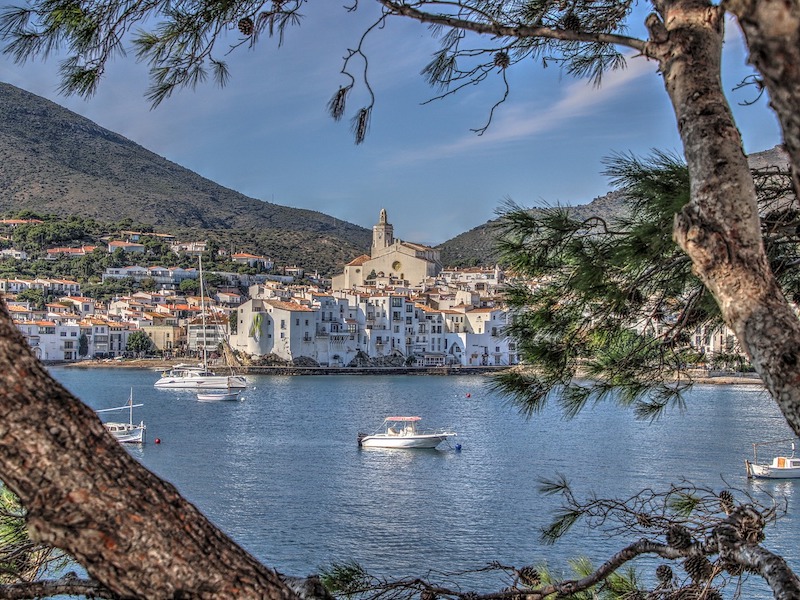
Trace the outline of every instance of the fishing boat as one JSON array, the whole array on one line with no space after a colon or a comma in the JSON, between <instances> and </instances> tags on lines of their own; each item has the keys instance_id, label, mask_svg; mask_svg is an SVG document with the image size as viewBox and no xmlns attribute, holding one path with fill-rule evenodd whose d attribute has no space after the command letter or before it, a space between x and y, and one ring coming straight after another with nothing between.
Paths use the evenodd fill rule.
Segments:
<instances>
[{"instance_id":1,"label":"fishing boat","mask_svg":"<svg viewBox=\"0 0 800 600\"><path fill-rule=\"evenodd\" d=\"M124 406L98 410L94 412L100 413L123 410L129 410L129 420L127 423L123 422L105 422L103 423L107 431L120 443L131 443L144 444L146 435L146 426L142 420L139 424L134 424L133 419L133 408L143 406L143 404L133 404L133 394L132 387L128 401Z\"/></svg>"},{"instance_id":2,"label":"fishing boat","mask_svg":"<svg viewBox=\"0 0 800 600\"><path fill-rule=\"evenodd\" d=\"M444 430L428 431L419 429L418 424L422 418L418 416L387 416L378 430L372 434L358 433L358 443L360 447L400 448L405 449L429 449L436 448L440 443L458 434Z\"/></svg>"},{"instance_id":3,"label":"fishing boat","mask_svg":"<svg viewBox=\"0 0 800 600\"><path fill-rule=\"evenodd\" d=\"M202 362L197 365L179 364L164 372L154 384L155 388L168 389L221 389L225 388L229 390L235 388L242 389L247 387L247 381L245 377L240 375L219 375L207 367L207 353L205 341L206 332L205 299L202 264L202 257L199 257L199 273L202 327L203 331Z\"/></svg>"},{"instance_id":4,"label":"fishing boat","mask_svg":"<svg viewBox=\"0 0 800 600\"><path fill-rule=\"evenodd\" d=\"M791 479L800 478L800 458L795 458L795 442L793 438L788 439L757 443L753 444L754 452L754 461L745 460L746 470L748 478L780 479ZM757 450L759 446L770 444L786 443L791 442L791 456L775 456L770 463L758 463L758 457Z\"/></svg>"}]
</instances>

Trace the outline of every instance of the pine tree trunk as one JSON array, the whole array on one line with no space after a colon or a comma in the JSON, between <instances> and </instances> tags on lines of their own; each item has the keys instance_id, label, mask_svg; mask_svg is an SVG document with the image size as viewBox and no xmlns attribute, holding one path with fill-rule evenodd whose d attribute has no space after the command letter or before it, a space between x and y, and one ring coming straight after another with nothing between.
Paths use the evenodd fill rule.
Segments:
<instances>
[{"instance_id":1,"label":"pine tree trunk","mask_svg":"<svg viewBox=\"0 0 800 600\"><path fill-rule=\"evenodd\" d=\"M693 269L716 298L726 323L730 326L795 433L800 434L800 324L769 268L762 240L754 186L739 133L722 90L720 79L720 65L723 34L723 10L703 0L678 0L668 4L663 11L663 22L650 22L654 44L649 53L660 61L666 87L675 111L691 179L691 200L675 219L674 238L692 259Z\"/></svg>"},{"instance_id":2,"label":"pine tree trunk","mask_svg":"<svg viewBox=\"0 0 800 600\"><path fill-rule=\"evenodd\" d=\"M133 598L267 598L276 600L294 598L275 572L267 569L218 530L172 486L145 469L108 434L96 414L54 380L33 355L0 298L0 479L17 494L28 511L28 523L32 538L66 550L86 567L91 576L122 596Z\"/></svg>"}]
</instances>

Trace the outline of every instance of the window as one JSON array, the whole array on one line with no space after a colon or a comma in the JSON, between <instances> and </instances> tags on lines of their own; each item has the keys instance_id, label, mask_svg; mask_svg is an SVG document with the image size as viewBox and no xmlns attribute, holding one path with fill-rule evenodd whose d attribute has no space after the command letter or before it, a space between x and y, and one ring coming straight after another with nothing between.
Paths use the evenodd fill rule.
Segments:
<instances>
[{"instance_id":1,"label":"window","mask_svg":"<svg viewBox=\"0 0 800 600\"><path fill-rule=\"evenodd\" d=\"M391 298L391 306L394 307L402 307L403 303L403 298L401 297L395 297Z\"/></svg>"},{"instance_id":2,"label":"window","mask_svg":"<svg viewBox=\"0 0 800 600\"><path fill-rule=\"evenodd\" d=\"M300 319L298 318L295 319L296 323L295 322L296 326L299 326L300 324Z\"/></svg>"},{"instance_id":3,"label":"window","mask_svg":"<svg viewBox=\"0 0 800 600\"><path fill-rule=\"evenodd\" d=\"M280 327L281 329L285 329L286 327L285 320L282 319L281 322ZM280 337L283 337L283 333L282 336Z\"/></svg>"}]
</instances>

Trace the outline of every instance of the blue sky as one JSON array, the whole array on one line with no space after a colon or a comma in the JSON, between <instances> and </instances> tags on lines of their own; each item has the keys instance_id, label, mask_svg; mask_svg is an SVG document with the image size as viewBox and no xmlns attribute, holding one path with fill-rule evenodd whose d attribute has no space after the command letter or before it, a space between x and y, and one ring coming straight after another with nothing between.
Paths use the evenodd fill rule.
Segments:
<instances>
[{"instance_id":1,"label":"blue sky","mask_svg":"<svg viewBox=\"0 0 800 600\"><path fill-rule=\"evenodd\" d=\"M309 6L302 26L288 31L283 46L264 36L254 50L241 48L226 57L233 78L222 90L210 81L193 90L181 90L153 110L144 97L148 71L131 56L114 59L97 94L88 100L58 95L57 59L20 65L0 57L0 79L54 101L211 180L252 197L287 206L312 209L370 228L377 220L379 209L385 207L398 239L435 245L492 219L505 198L523 205L584 204L609 191L603 174L603 158L619 151L645 155L652 149L681 151L674 115L654 63L631 57L625 70L608 74L600 88L561 74L557 67L519 66L509 71L511 96L495 113L491 128L481 137L469 130L485 125L491 107L503 92L498 81L488 81L438 101L424 103L436 94L419 73L438 47L424 25L398 18L369 38L370 79L377 98L369 135L363 145L354 145L348 122L360 100L351 98L348 113L338 124L328 116L325 105L344 79L339 73L346 50L355 46L373 8L363 1L357 13L347 13L336 1ZM781 141L778 125L764 98L747 108L737 103L754 98L751 88L729 95L748 153L769 149ZM723 83L729 91L749 72L735 24L728 24Z\"/></svg>"}]
</instances>

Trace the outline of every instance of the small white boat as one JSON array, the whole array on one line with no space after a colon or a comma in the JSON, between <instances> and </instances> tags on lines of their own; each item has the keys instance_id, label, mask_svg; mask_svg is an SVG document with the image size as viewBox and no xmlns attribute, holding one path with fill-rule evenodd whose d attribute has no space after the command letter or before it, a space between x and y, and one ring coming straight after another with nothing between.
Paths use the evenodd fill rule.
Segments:
<instances>
[{"instance_id":1,"label":"small white boat","mask_svg":"<svg viewBox=\"0 0 800 600\"><path fill-rule=\"evenodd\" d=\"M429 449L434 448L449 437L456 436L456 433L443 430L431 431L426 431L418 429L417 425L422 418L418 416L395 416L385 418L382 425L376 433L370 434L358 433L358 444L362 447L396 448L409 449L416 448Z\"/></svg>"},{"instance_id":2,"label":"small white boat","mask_svg":"<svg viewBox=\"0 0 800 600\"><path fill-rule=\"evenodd\" d=\"M197 398L200 401L208 402L221 401L235 401L239 399L240 390L231 389L225 390L224 389L207 391L198 391Z\"/></svg>"},{"instance_id":3,"label":"small white boat","mask_svg":"<svg viewBox=\"0 0 800 600\"><path fill-rule=\"evenodd\" d=\"M746 469L748 478L783 479L787 479L800 478L800 458L795 458L795 441L790 439L771 442L765 442L753 444L754 450L754 461L745 460ZM757 447L761 445L777 443L785 443L791 441L791 448L792 452L790 456L775 456L770 463L758 463Z\"/></svg>"},{"instance_id":4,"label":"small white boat","mask_svg":"<svg viewBox=\"0 0 800 600\"><path fill-rule=\"evenodd\" d=\"M98 413L129 409L129 422L105 422L103 423L107 431L120 443L131 443L144 444L146 435L146 426L142 420L139 424L134 424L133 419L133 408L143 406L143 404L133 404L132 388L128 402L125 406L106 409L102 409L95 411Z\"/></svg>"}]
</instances>

